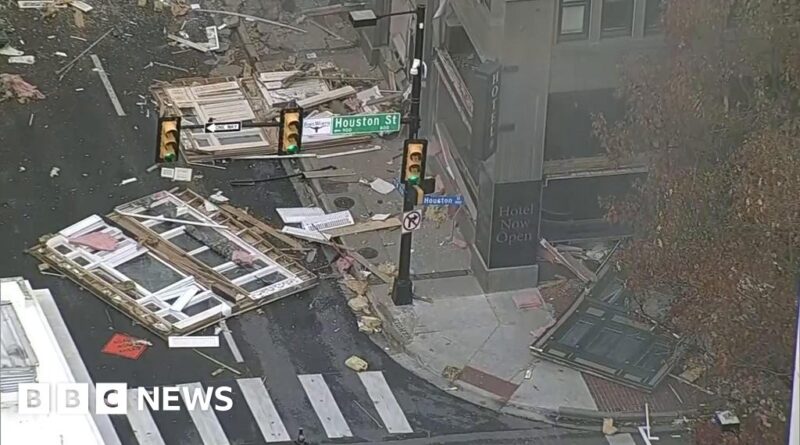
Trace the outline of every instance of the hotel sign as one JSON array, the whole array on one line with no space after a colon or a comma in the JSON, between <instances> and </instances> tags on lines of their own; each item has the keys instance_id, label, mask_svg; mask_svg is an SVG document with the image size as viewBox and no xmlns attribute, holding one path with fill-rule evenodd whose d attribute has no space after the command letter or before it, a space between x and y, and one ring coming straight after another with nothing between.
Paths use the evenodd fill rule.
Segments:
<instances>
[{"instance_id":1,"label":"hotel sign","mask_svg":"<svg viewBox=\"0 0 800 445\"><path fill-rule=\"evenodd\" d=\"M501 86L501 66L494 62L486 62L476 69L476 76L482 80L482 90L475 107L472 125L473 132L472 137L472 143L473 151L480 156L481 161L486 160L496 152L498 141L499 115L499 101Z\"/></svg>"}]
</instances>

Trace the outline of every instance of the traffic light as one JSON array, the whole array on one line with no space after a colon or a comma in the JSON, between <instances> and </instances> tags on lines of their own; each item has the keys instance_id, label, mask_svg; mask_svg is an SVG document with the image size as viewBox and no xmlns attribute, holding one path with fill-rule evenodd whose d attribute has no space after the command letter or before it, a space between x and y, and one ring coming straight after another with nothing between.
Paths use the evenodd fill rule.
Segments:
<instances>
[{"instance_id":1,"label":"traffic light","mask_svg":"<svg viewBox=\"0 0 800 445\"><path fill-rule=\"evenodd\" d=\"M161 117L158 121L157 142L156 163L169 163L176 162L179 157L179 151L181 121L181 117Z\"/></svg>"},{"instance_id":2,"label":"traffic light","mask_svg":"<svg viewBox=\"0 0 800 445\"><path fill-rule=\"evenodd\" d=\"M425 164L427 149L427 140L421 139L407 139L404 144L404 149L401 181L409 186L413 186L420 185L425 173Z\"/></svg>"},{"instance_id":3,"label":"traffic light","mask_svg":"<svg viewBox=\"0 0 800 445\"><path fill-rule=\"evenodd\" d=\"M301 149L302 129L302 108L298 107L281 109L280 120L278 154L285 155L297 154Z\"/></svg>"}]
</instances>

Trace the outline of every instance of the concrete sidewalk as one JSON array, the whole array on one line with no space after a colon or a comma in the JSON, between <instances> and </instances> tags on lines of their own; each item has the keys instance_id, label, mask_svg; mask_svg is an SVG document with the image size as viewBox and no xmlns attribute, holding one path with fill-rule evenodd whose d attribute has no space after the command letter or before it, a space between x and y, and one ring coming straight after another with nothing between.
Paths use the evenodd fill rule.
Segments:
<instances>
[{"instance_id":1,"label":"concrete sidewalk","mask_svg":"<svg viewBox=\"0 0 800 445\"><path fill-rule=\"evenodd\" d=\"M387 283L371 285L367 296L384 323L384 330L393 347L393 358L412 371L453 394L481 405L538 420L551 419L559 408L568 407L594 411L598 409L580 372L534 358L529 348L534 339L532 332L546 328L554 321L553 309L530 290L525 291L484 294L469 270L470 254L453 222L455 209L429 207L425 209L422 227L414 233L411 267L415 285L415 295L421 298L408 306L394 306L389 295L391 287ZM329 212L349 209L356 220L368 220L372 215L381 213L400 214L402 207L400 192L396 190L388 194L380 194L366 184L378 177L390 182L395 181L399 169L402 138L383 142L381 150L353 156L325 159L303 158L301 163L305 171L331 166L357 170L355 178L312 179L312 187L320 205ZM356 250L376 265L397 262L400 232L397 228L342 237L343 244ZM519 309L516 301L534 301L532 309ZM442 376L453 367L461 373L453 380Z\"/></svg>"}]
</instances>

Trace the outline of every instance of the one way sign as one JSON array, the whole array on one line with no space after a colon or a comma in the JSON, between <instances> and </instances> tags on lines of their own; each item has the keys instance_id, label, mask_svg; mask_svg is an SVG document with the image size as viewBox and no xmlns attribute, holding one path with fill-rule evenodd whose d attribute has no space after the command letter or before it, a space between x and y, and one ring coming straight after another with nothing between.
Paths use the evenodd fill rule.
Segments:
<instances>
[{"instance_id":1,"label":"one way sign","mask_svg":"<svg viewBox=\"0 0 800 445\"><path fill-rule=\"evenodd\" d=\"M242 122L209 122L205 124L204 129L205 133L240 132L242 128Z\"/></svg>"}]
</instances>

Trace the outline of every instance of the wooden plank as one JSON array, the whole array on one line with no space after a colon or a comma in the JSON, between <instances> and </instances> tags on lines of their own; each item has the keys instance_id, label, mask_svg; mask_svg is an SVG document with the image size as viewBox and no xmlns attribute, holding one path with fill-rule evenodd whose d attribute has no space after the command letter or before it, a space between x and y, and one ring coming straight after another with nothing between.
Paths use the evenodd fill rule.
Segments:
<instances>
[{"instance_id":1,"label":"wooden plank","mask_svg":"<svg viewBox=\"0 0 800 445\"><path fill-rule=\"evenodd\" d=\"M170 33L167 37L172 40L186 46L197 50L205 53L209 51L208 47L204 44L200 44L196 43Z\"/></svg>"},{"instance_id":2,"label":"wooden plank","mask_svg":"<svg viewBox=\"0 0 800 445\"><path fill-rule=\"evenodd\" d=\"M335 100L341 99L356 94L357 92L352 86L346 86L298 101L298 106L303 108L314 107Z\"/></svg>"},{"instance_id":3,"label":"wooden plank","mask_svg":"<svg viewBox=\"0 0 800 445\"><path fill-rule=\"evenodd\" d=\"M328 230L324 232L332 237L338 237L361 233L378 230L397 228L401 226L401 221L396 218L390 218L383 221L369 221L345 227Z\"/></svg>"},{"instance_id":4,"label":"wooden plank","mask_svg":"<svg viewBox=\"0 0 800 445\"><path fill-rule=\"evenodd\" d=\"M276 229L235 207L228 204L219 204L218 206L224 211L232 216L234 220L243 221L272 236L293 248L302 249L303 245L294 239L282 233Z\"/></svg>"},{"instance_id":5,"label":"wooden plank","mask_svg":"<svg viewBox=\"0 0 800 445\"><path fill-rule=\"evenodd\" d=\"M590 270L581 262L567 252L560 252L545 239L544 238L539 242L553 258L556 262L561 264L566 267L585 283L598 280L596 274Z\"/></svg>"}]
</instances>

